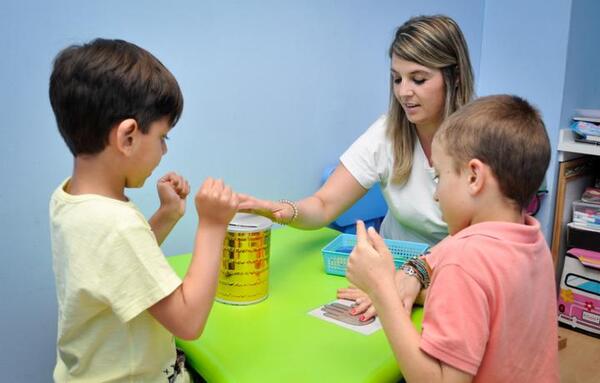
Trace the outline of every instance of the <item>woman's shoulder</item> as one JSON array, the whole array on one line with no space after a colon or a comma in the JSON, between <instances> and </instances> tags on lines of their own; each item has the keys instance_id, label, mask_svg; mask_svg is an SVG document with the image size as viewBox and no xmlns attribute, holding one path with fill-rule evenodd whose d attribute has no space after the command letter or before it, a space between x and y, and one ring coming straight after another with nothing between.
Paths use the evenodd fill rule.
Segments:
<instances>
[{"instance_id":1,"label":"woman's shoulder","mask_svg":"<svg viewBox=\"0 0 600 383\"><path fill-rule=\"evenodd\" d=\"M369 127L369 130L376 130L385 132L387 129L387 123L388 119L387 114L383 114L377 118Z\"/></svg>"},{"instance_id":2,"label":"woman's shoulder","mask_svg":"<svg viewBox=\"0 0 600 383\"><path fill-rule=\"evenodd\" d=\"M387 133L387 115L384 114L375 120L362 135L363 139L367 139L370 141L377 141L381 142L386 141Z\"/></svg>"}]
</instances>

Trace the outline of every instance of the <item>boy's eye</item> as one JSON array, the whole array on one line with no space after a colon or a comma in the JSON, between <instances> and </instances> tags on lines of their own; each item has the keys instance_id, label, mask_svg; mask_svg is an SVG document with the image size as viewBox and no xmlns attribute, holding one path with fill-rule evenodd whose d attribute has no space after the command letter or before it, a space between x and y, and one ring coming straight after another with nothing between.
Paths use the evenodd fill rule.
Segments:
<instances>
[{"instance_id":1,"label":"boy's eye","mask_svg":"<svg viewBox=\"0 0 600 383\"><path fill-rule=\"evenodd\" d=\"M169 140L169 137L167 135L163 135L165 136L162 136L162 140L164 141Z\"/></svg>"}]
</instances>

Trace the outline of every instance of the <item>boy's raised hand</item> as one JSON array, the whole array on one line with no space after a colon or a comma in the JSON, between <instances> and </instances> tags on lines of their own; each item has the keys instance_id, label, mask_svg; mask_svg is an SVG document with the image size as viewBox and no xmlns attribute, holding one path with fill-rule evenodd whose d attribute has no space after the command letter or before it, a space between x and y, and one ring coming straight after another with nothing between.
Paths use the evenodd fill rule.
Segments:
<instances>
[{"instance_id":1,"label":"boy's raised hand","mask_svg":"<svg viewBox=\"0 0 600 383\"><path fill-rule=\"evenodd\" d=\"M175 219L181 218L185 212L186 202L186 198L190 191L190 187L188 181L182 176L174 172L169 172L158 180L157 187L161 208L162 209Z\"/></svg>"},{"instance_id":2,"label":"boy's raised hand","mask_svg":"<svg viewBox=\"0 0 600 383\"><path fill-rule=\"evenodd\" d=\"M395 269L392 255L382 239L371 226L367 232L363 222L359 220L356 227L357 239L357 243L349 257L346 275L349 281L357 287L371 296L373 291L383 288L395 288L394 281L394 277Z\"/></svg>"},{"instance_id":3,"label":"boy's raised hand","mask_svg":"<svg viewBox=\"0 0 600 383\"><path fill-rule=\"evenodd\" d=\"M195 203L198 216L201 222L209 224L220 225L227 225L231 220L237 211L239 203L238 194L233 192L229 186L225 185L222 180L209 177L204 182L195 196Z\"/></svg>"}]
</instances>

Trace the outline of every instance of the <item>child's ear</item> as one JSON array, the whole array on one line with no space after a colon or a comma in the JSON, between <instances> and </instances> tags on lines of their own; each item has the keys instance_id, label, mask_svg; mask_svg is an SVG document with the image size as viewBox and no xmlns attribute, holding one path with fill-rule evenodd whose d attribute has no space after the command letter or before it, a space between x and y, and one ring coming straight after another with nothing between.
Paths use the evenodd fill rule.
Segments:
<instances>
[{"instance_id":1,"label":"child's ear","mask_svg":"<svg viewBox=\"0 0 600 383\"><path fill-rule=\"evenodd\" d=\"M486 179L487 175L487 167L481 160L477 159L471 159L468 163L467 175L468 177L468 187L470 192L472 196L479 194L483 189Z\"/></svg>"},{"instance_id":2,"label":"child's ear","mask_svg":"<svg viewBox=\"0 0 600 383\"><path fill-rule=\"evenodd\" d=\"M128 156L132 151L136 142L136 137L139 132L139 127L135 119L130 118L121 121L115 128L115 141L118 151Z\"/></svg>"}]
</instances>

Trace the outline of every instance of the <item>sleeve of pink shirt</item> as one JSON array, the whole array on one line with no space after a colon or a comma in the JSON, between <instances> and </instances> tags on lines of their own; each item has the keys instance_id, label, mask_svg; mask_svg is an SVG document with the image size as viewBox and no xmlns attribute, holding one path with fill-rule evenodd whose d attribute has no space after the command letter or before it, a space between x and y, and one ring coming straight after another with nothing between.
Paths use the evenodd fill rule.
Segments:
<instances>
[{"instance_id":1,"label":"sleeve of pink shirt","mask_svg":"<svg viewBox=\"0 0 600 383\"><path fill-rule=\"evenodd\" d=\"M434 276L435 280L431 286L425 306L425 313L422 328L421 350L443 363L472 375L476 374L484 354L489 336L489 324L490 316L488 300L484 291L476 281L458 265L454 264L440 265Z\"/></svg>"}]
</instances>

